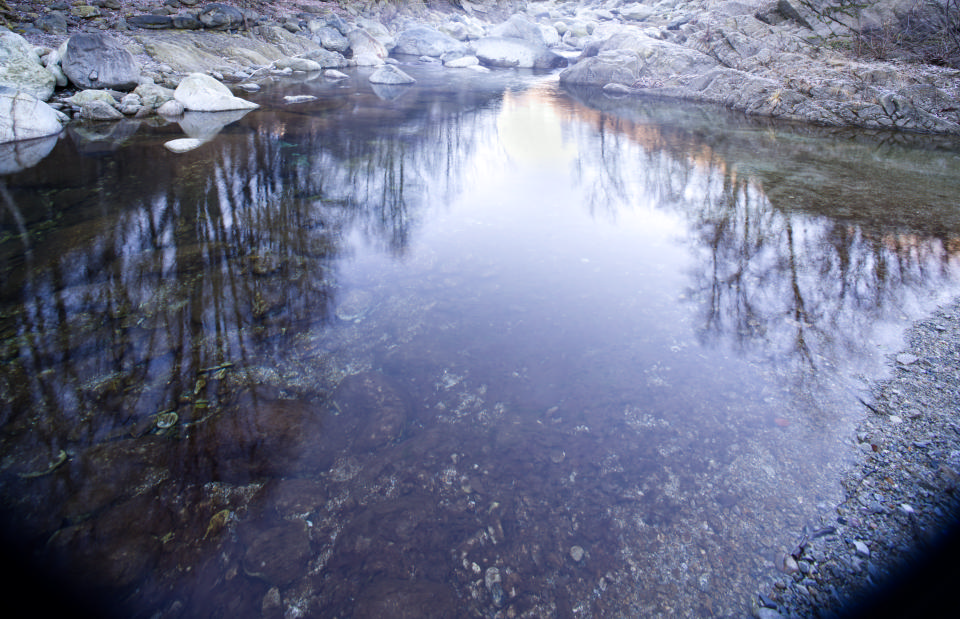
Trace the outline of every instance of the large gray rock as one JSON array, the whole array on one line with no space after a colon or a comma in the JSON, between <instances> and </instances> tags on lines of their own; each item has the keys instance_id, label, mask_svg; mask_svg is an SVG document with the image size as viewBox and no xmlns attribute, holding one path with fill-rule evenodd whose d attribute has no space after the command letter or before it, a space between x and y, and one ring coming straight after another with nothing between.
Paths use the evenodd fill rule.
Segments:
<instances>
[{"instance_id":1,"label":"large gray rock","mask_svg":"<svg viewBox=\"0 0 960 619\"><path fill-rule=\"evenodd\" d=\"M355 63L359 66L378 66L384 64L388 55L388 51L384 45L379 40L366 30L361 28L356 28L348 33L348 38L352 52L352 57Z\"/></svg>"},{"instance_id":2,"label":"large gray rock","mask_svg":"<svg viewBox=\"0 0 960 619\"><path fill-rule=\"evenodd\" d=\"M214 3L206 6L199 14L199 20L205 28L216 30L235 30L246 26L246 21L244 15L241 10L235 7L218 3Z\"/></svg>"},{"instance_id":3,"label":"large gray rock","mask_svg":"<svg viewBox=\"0 0 960 619\"><path fill-rule=\"evenodd\" d=\"M610 83L617 83L632 87L637 81L649 85L664 85L677 76L704 73L718 66L717 60L701 52L666 41L649 37L632 29L615 35L600 43L598 48L585 53L578 62L561 73L561 83L566 83L602 87Z\"/></svg>"},{"instance_id":4,"label":"large gray rock","mask_svg":"<svg viewBox=\"0 0 960 619\"><path fill-rule=\"evenodd\" d=\"M476 49L475 54L482 64L495 67L512 68L551 69L566 65L566 59L543 46L520 39L496 37L485 37L478 40L475 45Z\"/></svg>"},{"instance_id":5,"label":"large gray rock","mask_svg":"<svg viewBox=\"0 0 960 619\"><path fill-rule=\"evenodd\" d=\"M29 94L44 101L50 98L55 90L56 78L41 62L39 57L30 44L21 36L0 27L0 86L6 86Z\"/></svg>"},{"instance_id":6,"label":"large gray rock","mask_svg":"<svg viewBox=\"0 0 960 619\"><path fill-rule=\"evenodd\" d=\"M567 68L559 74L560 84L565 84L596 87L603 87L609 84L619 84L632 87L639 81L641 71L644 65L642 57L635 50L604 50L595 56L586 58Z\"/></svg>"},{"instance_id":7,"label":"large gray rock","mask_svg":"<svg viewBox=\"0 0 960 619\"><path fill-rule=\"evenodd\" d=\"M314 21L310 23L313 40L327 50L340 53L345 53L350 47L350 43L347 37L334 27L326 25L321 25L315 29L312 27L320 22Z\"/></svg>"},{"instance_id":8,"label":"large gray rock","mask_svg":"<svg viewBox=\"0 0 960 619\"><path fill-rule=\"evenodd\" d=\"M303 54L303 58L309 59L319 64L323 68L342 68L349 65L349 61L340 53L322 48L309 51Z\"/></svg>"},{"instance_id":9,"label":"large gray rock","mask_svg":"<svg viewBox=\"0 0 960 619\"><path fill-rule=\"evenodd\" d=\"M123 118L123 114L112 105L102 100L92 100L82 105L80 115L82 119L89 120L118 120Z\"/></svg>"},{"instance_id":10,"label":"large gray rock","mask_svg":"<svg viewBox=\"0 0 960 619\"><path fill-rule=\"evenodd\" d=\"M166 102L174 99L174 90L155 84L140 84L133 92L140 97L142 106L152 109L157 109Z\"/></svg>"},{"instance_id":11,"label":"large gray rock","mask_svg":"<svg viewBox=\"0 0 960 619\"><path fill-rule=\"evenodd\" d=\"M399 36L393 51L395 53L420 56L439 57L447 53L465 53L467 49L466 45L450 36L425 26L419 26L403 31Z\"/></svg>"},{"instance_id":12,"label":"large gray rock","mask_svg":"<svg viewBox=\"0 0 960 619\"><path fill-rule=\"evenodd\" d=\"M34 96L24 92L19 92L6 88L0 88L0 143L34 139L57 134L63 130L57 112L43 101Z\"/></svg>"},{"instance_id":13,"label":"large gray rock","mask_svg":"<svg viewBox=\"0 0 960 619\"><path fill-rule=\"evenodd\" d=\"M174 98L183 104L187 111L212 112L238 110L246 110L258 108L257 104L235 96L227 87L212 77L199 73L189 75L181 81L174 93Z\"/></svg>"},{"instance_id":14,"label":"large gray rock","mask_svg":"<svg viewBox=\"0 0 960 619\"><path fill-rule=\"evenodd\" d=\"M489 35L493 37L511 38L524 40L533 43L543 45L547 44L540 26L530 21L521 15L515 14L504 22L490 29Z\"/></svg>"},{"instance_id":15,"label":"large gray rock","mask_svg":"<svg viewBox=\"0 0 960 619\"><path fill-rule=\"evenodd\" d=\"M63 71L72 83L81 88L91 88L98 89L107 88L124 91L131 90L137 86L139 80L141 67L132 54L113 38L101 33L80 33L74 35L67 41L62 59Z\"/></svg>"}]
</instances>

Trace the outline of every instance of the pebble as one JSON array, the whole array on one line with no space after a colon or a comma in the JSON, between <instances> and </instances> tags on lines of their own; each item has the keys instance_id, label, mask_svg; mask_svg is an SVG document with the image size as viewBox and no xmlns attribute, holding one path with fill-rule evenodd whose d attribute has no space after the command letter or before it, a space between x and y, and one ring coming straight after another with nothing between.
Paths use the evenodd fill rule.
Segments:
<instances>
[{"instance_id":1,"label":"pebble","mask_svg":"<svg viewBox=\"0 0 960 619\"><path fill-rule=\"evenodd\" d=\"M580 562L583 558L585 552L583 548L577 545L575 545L570 548L570 555L572 559L576 562Z\"/></svg>"},{"instance_id":2,"label":"pebble","mask_svg":"<svg viewBox=\"0 0 960 619\"><path fill-rule=\"evenodd\" d=\"M908 353L901 353L896 356L896 360L898 364L905 365L910 365L914 363L918 360L918 357L912 354Z\"/></svg>"},{"instance_id":3,"label":"pebble","mask_svg":"<svg viewBox=\"0 0 960 619\"><path fill-rule=\"evenodd\" d=\"M284 101L288 104L292 104L310 101L316 100L318 97L311 95L289 95L284 97Z\"/></svg>"},{"instance_id":4,"label":"pebble","mask_svg":"<svg viewBox=\"0 0 960 619\"><path fill-rule=\"evenodd\" d=\"M257 92L262 88L258 84L254 83L246 82L245 83L241 83L238 87L243 90L249 92Z\"/></svg>"},{"instance_id":5,"label":"pebble","mask_svg":"<svg viewBox=\"0 0 960 619\"><path fill-rule=\"evenodd\" d=\"M870 557L870 550L864 542L856 540L852 542L857 553L865 557Z\"/></svg>"}]
</instances>

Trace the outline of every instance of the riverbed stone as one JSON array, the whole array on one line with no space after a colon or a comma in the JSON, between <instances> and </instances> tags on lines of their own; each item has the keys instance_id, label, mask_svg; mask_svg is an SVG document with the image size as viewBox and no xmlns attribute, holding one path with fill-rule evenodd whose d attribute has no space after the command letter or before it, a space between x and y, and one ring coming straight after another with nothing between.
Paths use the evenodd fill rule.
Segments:
<instances>
[{"instance_id":1,"label":"riverbed stone","mask_svg":"<svg viewBox=\"0 0 960 619\"><path fill-rule=\"evenodd\" d=\"M0 143L13 142L38 138L58 134L63 130L57 111L36 97L25 92L17 92L8 88L0 87Z\"/></svg>"},{"instance_id":2,"label":"riverbed stone","mask_svg":"<svg viewBox=\"0 0 960 619\"><path fill-rule=\"evenodd\" d=\"M169 29L175 27L173 17L168 15L141 14L128 17L126 21L128 25L136 28L151 29Z\"/></svg>"},{"instance_id":3,"label":"riverbed stone","mask_svg":"<svg viewBox=\"0 0 960 619\"><path fill-rule=\"evenodd\" d=\"M320 44L324 49L335 52L344 53L350 48L350 43L347 37L342 34L339 30L331 26L323 24L315 20L310 22L312 35L313 40ZM314 29L314 24L319 26Z\"/></svg>"},{"instance_id":4,"label":"riverbed stone","mask_svg":"<svg viewBox=\"0 0 960 619\"><path fill-rule=\"evenodd\" d=\"M185 109L190 111L211 112L252 109L259 108L257 104L234 96L230 89L212 77L201 73L193 73L184 78L174 93L174 98L183 104Z\"/></svg>"},{"instance_id":5,"label":"riverbed stone","mask_svg":"<svg viewBox=\"0 0 960 619\"><path fill-rule=\"evenodd\" d=\"M204 27L213 30L236 30L246 26L247 22L243 12L238 8L224 4L218 3L213 3L205 6L199 13L198 18Z\"/></svg>"},{"instance_id":6,"label":"riverbed stone","mask_svg":"<svg viewBox=\"0 0 960 619\"><path fill-rule=\"evenodd\" d=\"M491 28L489 32L489 36L496 37L518 39L539 45L547 45L540 25L532 22L524 16L519 14L515 14L502 23Z\"/></svg>"},{"instance_id":7,"label":"riverbed stone","mask_svg":"<svg viewBox=\"0 0 960 619\"><path fill-rule=\"evenodd\" d=\"M253 537L243 558L243 569L249 575L263 580L269 584L282 587L305 575L311 555L309 536L304 522L296 520L266 530Z\"/></svg>"},{"instance_id":8,"label":"riverbed stone","mask_svg":"<svg viewBox=\"0 0 960 619\"><path fill-rule=\"evenodd\" d=\"M204 144L205 141L193 138L179 138L177 139L168 141L164 143L164 147L170 151L178 154L188 152L197 148Z\"/></svg>"},{"instance_id":9,"label":"riverbed stone","mask_svg":"<svg viewBox=\"0 0 960 619\"><path fill-rule=\"evenodd\" d=\"M392 51L399 54L420 56L439 57L446 53L457 52L466 52L466 45L450 36L428 26L417 26L401 32L397 39L396 45Z\"/></svg>"},{"instance_id":10,"label":"riverbed stone","mask_svg":"<svg viewBox=\"0 0 960 619\"><path fill-rule=\"evenodd\" d=\"M290 69L294 71L311 72L321 71L325 66L309 58L281 58L274 62L274 67L278 69Z\"/></svg>"},{"instance_id":11,"label":"riverbed stone","mask_svg":"<svg viewBox=\"0 0 960 619\"><path fill-rule=\"evenodd\" d=\"M409 415L408 405L399 388L384 376L376 372L365 372L360 374L349 376L342 381L335 392L333 397L345 417L342 421L346 424L356 446L361 449L366 450L378 448L399 438L403 431Z\"/></svg>"},{"instance_id":12,"label":"riverbed stone","mask_svg":"<svg viewBox=\"0 0 960 619\"><path fill-rule=\"evenodd\" d=\"M138 85L133 92L139 96L142 105L151 109L156 109L168 101L174 99L174 90L152 83Z\"/></svg>"},{"instance_id":13,"label":"riverbed stone","mask_svg":"<svg viewBox=\"0 0 960 619\"><path fill-rule=\"evenodd\" d=\"M7 86L26 93L43 101L47 100L52 96L56 82L54 75L42 64L40 58L34 50L33 46L20 35L0 28L0 86Z\"/></svg>"},{"instance_id":14,"label":"riverbed stone","mask_svg":"<svg viewBox=\"0 0 960 619\"><path fill-rule=\"evenodd\" d=\"M384 65L371 74L368 79L371 83L376 84L396 85L401 84L414 84L416 80L398 68L392 65Z\"/></svg>"},{"instance_id":15,"label":"riverbed stone","mask_svg":"<svg viewBox=\"0 0 960 619\"><path fill-rule=\"evenodd\" d=\"M356 28L347 35L352 53L352 57L355 63L359 66L378 66L384 64L388 55L388 51L384 45L368 31L362 28Z\"/></svg>"},{"instance_id":16,"label":"riverbed stone","mask_svg":"<svg viewBox=\"0 0 960 619\"><path fill-rule=\"evenodd\" d=\"M81 88L109 88L124 91L132 90L138 85L141 67L131 52L126 49L115 39L103 33L80 33L74 35L67 41L62 59L63 70L72 83Z\"/></svg>"},{"instance_id":17,"label":"riverbed stone","mask_svg":"<svg viewBox=\"0 0 960 619\"><path fill-rule=\"evenodd\" d=\"M322 69L333 68L343 68L349 66L349 61L340 53L321 48L305 52L302 57L316 62Z\"/></svg>"},{"instance_id":18,"label":"riverbed stone","mask_svg":"<svg viewBox=\"0 0 960 619\"><path fill-rule=\"evenodd\" d=\"M518 68L549 69L564 66L567 62L565 58L549 50L546 46L515 38L493 37L484 37L475 42L475 54L483 65L502 68Z\"/></svg>"}]
</instances>

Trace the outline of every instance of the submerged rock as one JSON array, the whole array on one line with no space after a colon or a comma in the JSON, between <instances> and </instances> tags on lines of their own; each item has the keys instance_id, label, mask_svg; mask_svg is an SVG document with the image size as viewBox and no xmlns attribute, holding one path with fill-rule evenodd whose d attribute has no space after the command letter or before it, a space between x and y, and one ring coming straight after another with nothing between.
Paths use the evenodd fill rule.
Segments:
<instances>
[{"instance_id":1,"label":"submerged rock","mask_svg":"<svg viewBox=\"0 0 960 619\"><path fill-rule=\"evenodd\" d=\"M261 532L253 538L244 556L243 569L249 575L263 580L272 585L285 586L305 574L311 553L309 536L303 521L293 521Z\"/></svg>"},{"instance_id":2,"label":"submerged rock","mask_svg":"<svg viewBox=\"0 0 960 619\"><path fill-rule=\"evenodd\" d=\"M393 65L385 65L377 70L368 77L369 81L374 84L385 84L389 85L410 84L415 83L416 80Z\"/></svg>"}]
</instances>

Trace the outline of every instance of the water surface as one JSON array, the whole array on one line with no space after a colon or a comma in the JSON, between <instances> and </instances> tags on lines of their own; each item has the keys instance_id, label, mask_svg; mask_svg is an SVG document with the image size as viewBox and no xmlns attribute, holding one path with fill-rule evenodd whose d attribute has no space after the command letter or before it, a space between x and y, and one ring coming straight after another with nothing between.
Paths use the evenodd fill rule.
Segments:
<instances>
[{"instance_id":1,"label":"water surface","mask_svg":"<svg viewBox=\"0 0 960 619\"><path fill-rule=\"evenodd\" d=\"M749 121L723 111L656 100L618 100L559 90L555 77L503 71L487 75L410 66L418 86L373 90L359 71L345 84L313 79L279 81L254 97L264 108L245 115L192 115L181 123L141 122L71 127L38 164L3 176L0 252L0 450L0 486L9 525L33 557L141 616L374 616L500 617L742 616L804 526L829 525L868 382L882 377L906 325L958 291L960 152L955 145L900 135L838 132ZM186 133L207 141L189 153L172 154L162 144ZM285 105L283 95L313 94L317 100Z\"/></svg>"}]
</instances>

